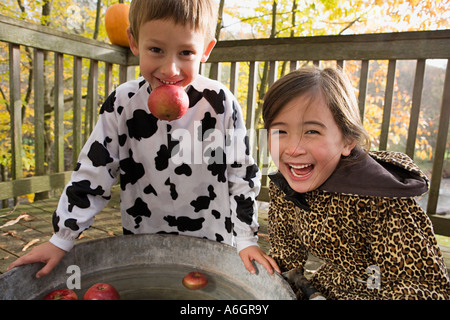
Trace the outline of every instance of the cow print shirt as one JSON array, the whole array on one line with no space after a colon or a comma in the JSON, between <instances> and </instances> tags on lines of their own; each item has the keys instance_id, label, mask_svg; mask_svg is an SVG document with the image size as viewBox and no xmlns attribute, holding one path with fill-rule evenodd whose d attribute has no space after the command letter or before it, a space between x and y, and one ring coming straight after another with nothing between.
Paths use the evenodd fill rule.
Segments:
<instances>
[{"instance_id":1,"label":"cow print shirt","mask_svg":"<svg viewBox=\"0 0 450 320\"><path fill-rule=\"evenodd\" d=\"M122 84L105 101L100 111L99 119L90 137L80 153L78 162L70 181L62 193L58 206L53 216L53 224L55 232L50 241L55 245L67 251L71 249L80 233L92 224L95 214L101 211L111 197L110 190L120 176L122 225L125 234L149 233L180 234L204 238L236 246L238 251L257 243L257 205L255 200L260 188L260 173L250 154L248 138L240 107L231 92L219 82L200 76L186 89L190 100L189 109L183 117L171 122L159 120L150 113L147 105L150 89L149 84L142 78Z\"/></svg>"}]
</instances>

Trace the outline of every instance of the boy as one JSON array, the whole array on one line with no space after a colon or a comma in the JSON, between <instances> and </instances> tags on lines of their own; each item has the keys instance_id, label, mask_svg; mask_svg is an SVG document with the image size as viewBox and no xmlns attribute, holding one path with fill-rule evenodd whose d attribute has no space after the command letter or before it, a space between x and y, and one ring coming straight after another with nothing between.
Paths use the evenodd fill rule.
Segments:
<instances>
[{"instance_id":1,"label":"boy","mask_svg":"<svg viewBox=\"0 0 450 320\"><path fill-rule=\"evenodd\" d=\"M206 61L216 43L213 32L217 19L214 0L134 0L130 7L130 26L128 33L131 52L139 57L142 77L119 86L105 102L101 109L98 123L80 154L77 166L62 195L53 219L55 233L49 242L34 248L31 252L12 263L9 268L38 261L46 264L35 276L40 277L49 273L52 269L72 247L78 235L92 224L94 215L103 209L110 197L110 190L120 175L122 221L125 234L146 233L180 234L205 238L236 246L246 268L254 274L253 259L259 262L270 272L279 271L274 260L266 255L257 245L257 211L255 199L260 188L258 168L249 154L243 119L238 103L229 91L219 83L198 75L200 63ZM147 101L151 90L166 84L178 85L186 89L190 102L189 110L182 118L169 122L159 120L148 111Z\"/></svg>"}]
</instances>

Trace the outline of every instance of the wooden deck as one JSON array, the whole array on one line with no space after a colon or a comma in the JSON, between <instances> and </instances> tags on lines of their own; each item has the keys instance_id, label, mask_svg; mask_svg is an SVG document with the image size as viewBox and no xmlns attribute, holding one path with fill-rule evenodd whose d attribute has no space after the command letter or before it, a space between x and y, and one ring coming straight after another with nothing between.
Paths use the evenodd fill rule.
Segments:
<instances>
[{"instance_id":1,"label":"wooden deck","mask_svg":"<svg viewBox=\"0 0 450 320\"><path fill-rule=\"evenodd\" d=\"M30 251L33 246L46 242L51 236L53 231L52 222L52 215L58 203L58 198L38 201L34 203L20 205L12 209L4 209L0 210L0 274L6 272L7 266L18 257ZM113 190L111 199L107 206L97 215L93 226L84 232L78 242L113 236L122 235L122 226L121 222L119 189L117 185ZM260 228L259 235L259 245L267 252L270 246L268 241L267 220L267 203L260 204L259 217ZM322 263L316 258L311 255L306 266L307 271L312 272ZM443 252L447 267L450 268L450 247L440 246Z\"/></svg>"}]
</instances>

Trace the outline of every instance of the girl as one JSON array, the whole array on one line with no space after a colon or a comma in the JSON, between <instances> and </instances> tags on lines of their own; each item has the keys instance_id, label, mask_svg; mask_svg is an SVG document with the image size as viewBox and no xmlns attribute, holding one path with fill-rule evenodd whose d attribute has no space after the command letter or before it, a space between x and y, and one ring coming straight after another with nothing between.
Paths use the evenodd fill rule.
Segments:
<instances>
[{"instance_id":1,"label":"girl","mask_svg":"<svg viewBox=\"0 0 450 320\"><path fill-rule=\"evenodd\" d=\"M311 278L312 285L327 299L450 299L449 277L428 216L413 199L428 190L428 180L410 158L400 153L380 151L369 152L369 138L362 125L354 91L345 75L339 70L308 67L293 72L278 80L267 92L263 107L263 119L269 134L270 153L279 171L271 175L270 190L269 229L271 243L270 253L283 271L292 270L291 274L303 273L303 267L310 252L325 262Z\"/></svg>"}]
</instances>

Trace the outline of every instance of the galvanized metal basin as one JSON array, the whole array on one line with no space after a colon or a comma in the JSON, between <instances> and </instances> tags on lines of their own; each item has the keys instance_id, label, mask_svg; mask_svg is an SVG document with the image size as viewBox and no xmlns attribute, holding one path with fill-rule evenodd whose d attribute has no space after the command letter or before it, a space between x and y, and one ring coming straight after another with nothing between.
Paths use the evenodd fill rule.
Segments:
<instances>
[{"instance_id":1,"label":"galvanized metal basin","mask_svg":"<svg viewBox=\"0 0 450 320\"><path fill-rule=\"evenodd\" d=\"M35 275L43 264L34 264L18 267L0 276L0 299L42 299L49 291L67 287L67 279L72 284L74 275L68 267L74 265L80 267L81 281L81 289L74 289L80 300L88 288L95 283L100 282L111 283L119 292L122 299L208 300L273 299L295 299L295 295L286 281L278 274L269 274L260 264L256 263L257 275L251 275L245 268L234 247L207 240L192 237L165 235L129 235L95 240L77 244L48 276L36 280ZM200 271L206 274L210 280L208 286L200 290L188 290L182 284L182 279L189 271Z\"/></svg>"}]
</instances>

